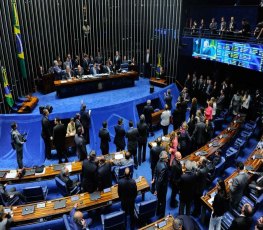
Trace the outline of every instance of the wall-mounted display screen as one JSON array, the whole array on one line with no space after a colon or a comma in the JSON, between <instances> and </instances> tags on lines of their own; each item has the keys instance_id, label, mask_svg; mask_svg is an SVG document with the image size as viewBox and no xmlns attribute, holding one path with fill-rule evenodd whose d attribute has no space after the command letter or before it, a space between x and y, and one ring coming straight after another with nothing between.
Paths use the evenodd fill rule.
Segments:
<instances>
[{"instance_id":1,"label":"wall-mounted display screen","mask_svg":"<svg viewBox=\"0 0 263 230\"><path fill-rule=\"evenodd\" d=\"M246 68L258 71L263 72L263 45L250 44L246 43L229 41L219 40L214 40L203 38L194 38L193 41L193 51L192 56L198 58L206 59L211 60L215 60L219 62L229 64Z\"/></svg>"}]
</instances>

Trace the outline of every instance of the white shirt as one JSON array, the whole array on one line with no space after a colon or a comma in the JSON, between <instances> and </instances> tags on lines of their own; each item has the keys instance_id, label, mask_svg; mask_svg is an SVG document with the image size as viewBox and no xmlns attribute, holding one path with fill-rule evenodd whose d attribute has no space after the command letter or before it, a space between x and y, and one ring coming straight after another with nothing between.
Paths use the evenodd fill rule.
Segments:
<instances>
[{"instance_id":1,"label":"white shirt","mask_svg":"<svg viewBox=\"0 0 263 230\"><path fill-rule=\"evenodd\" d=\"M242 107L246 109L250 108L249 107L250 102L251 98L249 94L245 99L243 97L243 100Z\"/></svg>"},{"instance_id":2,"label":"white shirt","mask_svg":"<svg viewBox=\"0 0 263 230\"><path fill-rule=\"evenodd\" d=\"M161 117L161 125L164 126L169 126L170 122L171 112L170 110L166 110L162 112Z\"/></svg>"},{"instance_id":3,"label":"white shirt","mask_svg":"<svg viewBox=\"0 0 263 230\"><path fill-rule=\"evenodd\" d=\"M149 55L151 54L147 53L146 56L146 63L149 63Z\"/></svg>"},{"instance_id":4,"label":"white shirt","mask_svg":"<svg viewBox=\"0 0 263 230\"><path fill-rule=\"evenodd\" d=\"M213 118L216 114L217 105L216 102L214 102L212 108L212 112Z\"/></svg>"}]
</instances>

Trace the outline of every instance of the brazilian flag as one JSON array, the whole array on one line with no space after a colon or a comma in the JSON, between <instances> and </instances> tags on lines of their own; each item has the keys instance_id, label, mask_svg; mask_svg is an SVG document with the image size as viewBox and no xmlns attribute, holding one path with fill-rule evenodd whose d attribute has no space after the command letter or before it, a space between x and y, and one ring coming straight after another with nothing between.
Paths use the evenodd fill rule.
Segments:
<instances>
[{"instance_id":1,"label":"brazilian flag","mask_svg":"<svg viewBox=\"0 0 263 230\"><path fill-rule=\"evenodd\" d=\"M10 91L9 85L7 77L6 69L3 67L1 67L2 79L4 87L5 98L8 105L11 107L14 105L14 101L12 95Z\"/></svg>"},{"instance_id":2,"label":"brazilian flag","mask_svg":"<svg viewBox=\"0 0 263 230\"><path fill-rule=\"evenodd\" d=\"M156 76L160 77L158 76L160 76L161 68L161 55L159 52L158 57L157 65L156 72Z\"/></svg>"},{"instance_id":3,"label":"brazilian flag","mask_svg":"<svg viewBox=\"0 0 263 230\"><path fill-rule=\"evenodd\" d=\"M23 47L22 42L20 31L20 27L18 15L17 11L17 7L16 0L11 0L12 6L13 20L13 25L15 37L16 43L16 47L18 59L19 64L22 77L25 78L27 78L27 76L25 62Z\"/></svg>"}]
</instances>

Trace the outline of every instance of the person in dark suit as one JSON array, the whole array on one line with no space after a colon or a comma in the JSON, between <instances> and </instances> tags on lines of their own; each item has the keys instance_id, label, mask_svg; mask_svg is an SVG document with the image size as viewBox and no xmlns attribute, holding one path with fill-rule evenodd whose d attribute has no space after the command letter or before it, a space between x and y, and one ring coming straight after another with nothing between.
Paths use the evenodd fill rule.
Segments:
<instances>
[{"instance_id":1,"label":"person in dark suit","mask_svg":"<svg viewBox=\"0 0 263 230\"><path fill-rule=\"evenodd\" d=\"M173 223L172 227L173 225L173 230L199 230L199 228L197 224L191 216L185 215L180 215L175 218L174 219Z\"/></svg>"},{"instance_id":2,"label":"person in dark suit","mask_svg":"<svg viewBox=\"0 0 263 230\"><path fill-rule=\"evenodd\" d=\"M121 58L119 54L119 51L116 51L114 58L113 63L115 67L115 71L118 71L121 67L121 61L122 63Z\"/></svg>"},{"instance_id":3,"label":"person in dark suit","mask_svg":"<svg viewBox=\"0 0 263 230\"><path fill-rule=\"evenodd\" d=\"M241 214L240 216L235 218L232 223L229 229L230 230L246 230L251 229L252 223L252 212L253 210L250 204L249 203L245 203L247 204L244 204L241 210Z\"/></svg>"},{"instance_id":4,"label":"person in dark suit","mask_svg":"<svg viewBox=\"0 0 263 230\"><path fill-rule=\"evenodd\" d=\"M70 68L69 66L66 66L66 71L62 78L64 80L69 80L73 78L74 77L74 73Z\"/></svg>"},{"instance_id":5,"label":"person in dark suit","mask_svg":"<svg viewBox=\"0 0 263 230\"><path fill-rule=\"evenodd\" d=\"M90 72L89 63L90 65L90 60L88 55L86 54L84 54L83 57L82 64L84 71L85 74L89 74Z\"/></svg>"},{"instance_id":6,"label":"person in dark suit","mask_svg":"<svg viewBox=\"0 0 263 230\"><path fill-rule=\"evenodd\" d=\"M76 180L72 180L69 175L69 169L67 167L63 167L61 170L61 171L58 177L66 184L68 191L70 191L74 189L76 187L80 185L80 182Z\"/></svg>"},{"instance_id":7,"label":"person in dark suit","mask_svg":"<svg viewBox=\"0 0 263 230\"><path fill-rule=\"evenodd\" d=\"M181 103L179 102L176 103L176 108L172 113L173 127L174 131L178 129L181 125L183 121L183 116L181 107Z\"/></svg>"},{"instance_id":8,"label":"person in dark suit","mask_svg":"<svg viewBox=\"0 0 263 230\"><path fill-rule=\"evenodd\" d=\"M92 68L90 69L90 73L93 75L97 75L99 72L97 68L97 64L95 63L94 63Z\"/></svg>"},{"instance_id":9,"label":"person in dark suit","mask_svg":"<svg viewBox=\"0 0 263 230\"><path fill-rule=\"evenodd\" d=\"M75 76L80 79L82 79L82 77L84 74L84 70L81 65L78 65L76 70L75 71Z\"/></svg>"},{"instance_id":10,"label":"person in dark suit","mask_svg":"<svg viewBox=\"0 0 263 230\"><path fill-rule=\"evenodd\" d=\"M11 143L13 147L16 151L17 160L18 168L21 169L23 168L23 146L25 142L24 138L23 137L19 132L17 129L17 123L15 122L11 124Z\"/></svg>"},{"instance_id":11,"label":"person in dark suit","mask_svg":"<svg viewBox=\"0 0 263 230\"><path fill-rule=\"evenodd\" d=\"M114 127L115 132L114 143L116 146L116 151L118 152L124 150L126 145L125 141L125 137L126 133L123 127L123 119L120 118L118 121L118 124L115 126Z\"/></svg>"},{"instance_id":12,"label":"person in dark suit","mask_svg":"<svg viewBox=\"0 0 263 230\"><path fill-rule=\"evenodd\" d=\"M182 171L182 166L180 162L180 161L182 158L182 157L181 153L177 151L175 154L175 157L172 162L171 169L170 184L171 182L172 191L171 195L170 206L173 207L173 208L178 206L178 201L176 200L176 196L179 192L179 187L181 176L183 172Z\"/></svg>"},{"instance_id":13,"label":"person in dark suit","mask_svg":"<svg viewBox=\"0 0 263 230\"><path fill-rule=\"evenodd\" d=\"M96 155L95 151L92 151L89 156L89 158L84 160L82 164L82 184L83 192L93 193L93 192L97 190L98 184L98 168L96 160Z\"/></svg>"},{"instance_id":14,"label":"person in dark suit","mask_svg":"<svg viewBox=\"0 0 263 230\"><path fill-rule=\"evenodd\" d=\"M85 140L82 134L83 132L82 126L81 128L80 126L77 130L77 132L74 138L74 140L76 147L76 151L79 161L82 161L87 158L87 153Z\"/></svg>"},{"instance_id":15,"label":"person in dark suit","mask_svg":"<svg viewBox=\"0 0 263 230\"><path fill-rule=\"evenodd\" d=\"M94 60L95 62L99 64L103 64L104 60L103 62L103 58L99 50L97 53L97 55Z\"/></svg>"},{"instance_id":16,"label":"person in dark suit","mask_svg":"<svg viewBox=\"0 0 263 230\"><path fill-rule=\"evenodd\" d=\"M51 128L51 126L50 122L48 118L49 114L49 111L46 109L44 109L43 112L43 117L41 122L42 126L42 130L41 135L44 141L45 147L45 156L47 159L51 159L51 140L53 140Z\"/></svg>"},{"instance_id":17,"label":"person in dark suit","mask_svg":"<svg viewBox=\"0 0 263 230\"><path fill-rule=\"evenodd\" d=\"M148 127L145 121L145 116L142 114L140 117L140 121L137 125L137 127L139 135L138 140L138 164L141 165L141 162L145 162L146 158L146 149L147 141L148 131Z\"/></svg>"},{"instance_id":18,"label":"person in dark suit","mask_svg":"<svg viewBox=\"0 0 263 230\"><path fill-rule=\"evenodd\" d=\"M92 219L91 218L85 219L83 218L83 214L82 212L77 210L78 204L79 203L75 203L74 206L69 215L70 219L70 228L71 230L75 230L88 229L88 225L89 227L92 223Z\"/></svg>"},{"instance_id":19,"label":"person in dark suit","mask_svg":"<svg viewBox=\"0 0 263 230\"><path fill-rule=\"evenodd\" d=\"M151 63L152 59L151 61L150 49L147 49L146 52L144 67L144 74L146 78L150 78L151 76Z\"/></svg>"},{"instance_id":20,"label":"person in dark suit","mask_svg":"<svg viewBox=\"0 0 263 230\"><path fill-rule=\"evenodd\" d=\"M168 89L166 94L165 92L164 94L164 98L165 104L169 105L168 106L168 109L171 110L172 110L172 100L173 98L171 94L171 89Z\"/></svg>"},{"instance_id":21,"label":"person in dark suit","mask_svg":"<svg viewBox=\"0 0 263 230\"><path fill-rule=\"evenodd\" d=\"M62 158L64 158L66 163L68 160L66 154L65 144L66 132L66 127L61 122L60 118L56 117L54 123L55 123L55 127L53 129L53 140L57 153L59 161L59 164L62 163Z\"/></svg>"},{"instance_id":22,"label":"person in dark suit","mask_svg":"<svg viewBox=\"0 0 263 230\"><path fill-rule=\"evenodd\" d=\"M147 104L148 105L144 106L143 110L143 113L145 117L145 121L148 127L149 133L151 133L151 136L155 135L153 134L152 125L152 113L154 113L154 110L151 104L151 100L147 100Z\"/></svg>"},{"instance_id":23,"label":"person in dark suit","mask_svg":"<svg viewBox=\"0 0 263 230\"><path fill-rule=\"evenodd\" d=\"M196 117L197 121L196 125L191 138L194 142L196 146L197 149L203 146L206 142L206 126L204 122L201 122L199 117Z\"/></svg>"},{"instance_id":24,"label":"person in dark suit","mask_svg":"<svg viewBox=\"0 0 263 230\"><path fill-rule=\"evenodd\" d=\"M156 142L156 146L152 147L152 149L150 151L150 159L152 175L152 179L154 179L154 171L157 164L159 160L160 153L166 149L162 146L161 147L162 139L160 138L161 137L157 138Z\"/></svg>"},{"instance_id":25,"label":"person in dark suit","mask_svg":"<svg viewBox=\"0 0 263 230\"><path fill-rule=\"evenodd\" d=\"M236 164L238 175L227 183L229 183L230 190L230 194L231 198L230 199L232 208L237 208L241 200L244 193L244 191L248 184L249 176L244 170L244 164L241 162L237 162Z\"/></svg>"},{"instance_id":26,"label":"person in dark suit","mask_svg":"<svg viewBox=\"0 0 263 230\"><path fill-rule=\"evenodd\" d=\"M168 185L168 164L167 166L168 160L168 155L166 151L162 151L160 155L160 158L155 168L154 177L153 181L152 179L152 184L155 183L155 193L153 194L157 195L158 202L157 207L157 213L156 213L160 218L164 217L165 213L166 203L166 197Z\"/></svg>"},{"instance_id":27,"label":"person in dark suit","mask_svg":"<svg viewBox=\"0 0 263 230\"><path fill-rule=\"evenodd\" d=\"M196 171L196 182L198 186L196 187L194 201L194 210L192 214L194 216L199 216L201 212L201 202L200 197L202 196L206 186L206 181L208 174L209 171L207 167L207 160L205 156L201 156L199 161L198 162L198 167Z\"/></svg>"},{"instance_id":28,"label":"person in dark suit","mask_svg":"<svg viewBox=\"0 0 263 230\"><path fill-rule=\"evenodd\" d=\"M131 223L131 228L135 227L134 226L134 208L135 200L137 196L137 186L135 180L132 179L130 174L130 170L131 169L127 168L125 170L124 178L120 179L118 183L118 195L121 201L121 205L122 209L125 213L126 217L128 215L130 215Z\"/></svg>"},{"instance_id":29,"label":"person in dark suit","mask_svg":"<svg viewBox=\"0 0 263 230\"><path fill-rule=\"evenodd\" d=\"M76 113L75 118L75 127L77 131L79 127L81 127L84 133L84 129L82 124L80 120L81 118L80 114L78 113Z\"/></svg>"},{"instance_id":30,"label":"person in dark suit","mask_svg":"<svg viewBox=\"0 0 263 230\"><path fill-rule=\"evenodd\" d=\"M193 168L193 163L190 161L186 161L185 164L186 171L185 172L181 177L179 189L180 189L179 196L180 201L179 208L179 215L185 215L183 214L190 215L191 204L194 199L195 192L196 186L196 175L192 172ZM186 207L186 211L185 213L185 209Z\"/></svg>"},{"instance_id":31,"label":"person in dark suit","mask_svg":"<svg viewBox=\"0 0 263 230\"><path fill-rule=\"evenodd\" d=\"M59 65L58 61L56 60L54 60L54 65L52 70L54 74L55 80L60 80L62 79L62 75L65 74L65 70L62 70L60 66Z\"/></svg>"},{"instance_id":32,"label":"person in dark suit","mask_svg":"<svg viewBox=\"0 0 263 230\"><path fill-rule=\"evenodd\" d=\"M138 130L138 129L133 127L133 122L131 121L129 121L129 125L130 129L126 132L126 137L128 141L128 142L127 146L128 150L134 158L134 166L136 170L138 166L137 154L138 140L139 135Z\"/></svg>"},{"instance_id":33,"label":"person in dark suit","mask_svg":"<svg viewBox=\"0 0 263 230\"><path fill-rule=\"evenodd\" d=\"M109 143L111 140L109 132L107 129L107 123L105 120L102 124L103 127L101 128L99 132L99 136L101 140L100 147L101 150L103 155L105 155L109 153Z\"/></svg>"},{"instance_id":34,"label":"person in dark suit","mask_svg":"<svg viewBox=\"0 0 263 230\"><path fill-rule=\"evenodd\" d=\"M98 175L98 190L101 191L106 188L108 188L112 186L112 179L111 168L111 164L110 162L106 162L105 158L103 156L99 158Z\"/></svg>"},{"instance_id":35,"label":"person in dark suit","mask_svg":"<svg viewBox=\"0 0 263 230\"><path fill-rule=\"evenodd\" d=\"M90 116L91 110L87 111L86 110L86 105L82 103L80 111L80 120L84 130L84 136L86 143L86 144L90 144L90 137L89 133L90 125Z\"/></svg>"}]
</instances>

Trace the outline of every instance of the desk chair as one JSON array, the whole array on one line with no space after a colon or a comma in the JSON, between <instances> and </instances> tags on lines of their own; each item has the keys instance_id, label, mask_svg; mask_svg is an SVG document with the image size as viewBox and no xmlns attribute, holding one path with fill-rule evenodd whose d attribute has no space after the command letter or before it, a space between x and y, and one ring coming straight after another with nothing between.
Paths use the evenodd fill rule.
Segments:
<instances>
[{"instance_id":1,"label":"desk chair","mask_svg":"<svg viewBox=\"0 0 263 230\"><path fill-rule=\"evenodd\" d=\"M228 230L230 227L234 219L234 217L230 212L226 212L223 217L221 223L221 229L224 230Z\"/></svg>"},{"instance_id":2,"label":"desk chair","mask_svg":"<svg viewBox=\"0 0 263 230\"><path fill-rule=\"evenodd\" d=\"M133 165L129 165L121 166L120 165L119 170L115 170L114 173L116 180L117 181L122 178L124 177L125 169L128 167L130 169L131 179L133 176L134 165L132 164Z\"/></svg>"},{"instance_id":3,"label":"desk chair","mask_svg":"<svg viewBox=\"0 0 263 230\"><path fill-rule=\"evenodd\" d=\"M149 219L155 216L156 212L157 204L157 199L155 198L152 200L144 201L135 204L135 216L138 220L146 222Z\"/></svg>"},{"instance_id":4,"label":"desk chair","mask_svg":"<svg viewBox=\"0 0 263 230\"><path fill-rule=\"evenodd\" d=\"M26 202L30 203L31 202L47 200L46 199L48 193L48 189L47 186L43 187L39 186L36 186L32 187L27 187L23 189L23 195L25 196Z\"/></svg>"},{"instance_id":5,"label":"desk chair","mask_svg":"<svg viewBox=\"0 0 263 230\"><path fill-rule=\"evenodd\" d=\"M59 177L55 177L55 181L58 189L60 192L64 197L72 195L77 194L80 192L80 187L78 186L73 187L70 191L66 185L66 183L62 181Z\"/></svg>"},{"instance_id":6,"label":"desk chair","mask_svg":"<svg viewBox=\"0 0 263 230\"><path fill-rule=\"evenodd\" d=\"M101 219L103 227L104 230L110 230L121 229L125 229L125 212L123 211L117 211L115 212L104 215L104 214L101 215Z\"/></svg>"},{"instance_id":7,"label":"desk chair","mask_svg":"<svg viewBox=\"0 0 263 230\"><path fill-rule=\"evenodd\" d=\"M11 198L7 197L5 194L0 193L0 204L6 207L11 206L17 204L21 203L20 202L20 201L19 197L15 195Z\"/></svg>"}]
</instances>

